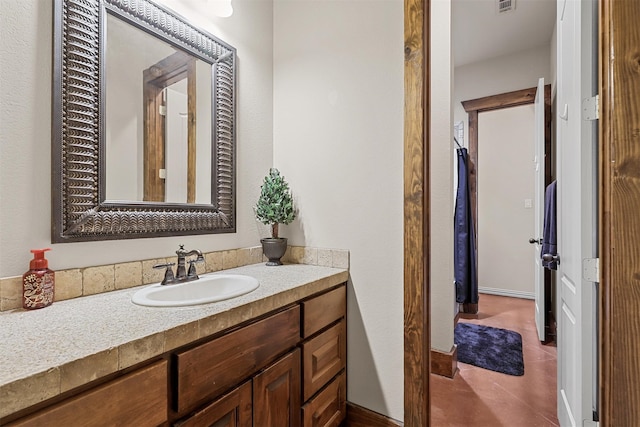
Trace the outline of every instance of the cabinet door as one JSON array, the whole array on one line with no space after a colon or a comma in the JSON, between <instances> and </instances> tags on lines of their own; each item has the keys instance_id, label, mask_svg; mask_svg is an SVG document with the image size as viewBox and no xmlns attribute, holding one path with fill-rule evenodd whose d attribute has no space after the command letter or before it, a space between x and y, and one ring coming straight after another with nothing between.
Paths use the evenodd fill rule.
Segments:
<instances>
[{"instance_id":1,"label":"cabinet door","mask_svg":"<svg viewBox=\"0 0 640 427\"><path fill-rule=\"evenodd\" d=\"M300 371L300 350L297 349L288 354L259 374L254 377L253 401L254 405L254 426L285 427L300 427L301 404Z\"/></svg>"},{"instance_id":2,"label":"cabinet door","mask_svg":"<svg viewBox=\"0 0 640 427\"><path fill-rule=\"evenodd\" d=\"M193 416L186 420L175 424L175 427L252 427L252 393L251 382L249 381L194 414Z\"/></svg>"}]
</instances>

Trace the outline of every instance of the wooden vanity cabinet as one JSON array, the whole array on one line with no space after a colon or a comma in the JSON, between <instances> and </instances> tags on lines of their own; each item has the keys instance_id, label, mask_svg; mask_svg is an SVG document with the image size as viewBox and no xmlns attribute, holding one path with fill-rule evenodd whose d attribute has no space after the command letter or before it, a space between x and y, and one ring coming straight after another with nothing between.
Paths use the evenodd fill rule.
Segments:
<instances>
[{"instance_id":1,"label":"wooden vanity cabinet","mask_svg":"<svg viewBox=\"0 0 640 427\"><path fill-rule=\"evenodd\" d=\"M344 421L346 414L346 286L342 286L302 301L295 306L233 331L191 349L177 353L174 357L175 385L174 408L179 416L188 417L174 425L182 427L301 427L336 427ZM222 397L216 397L230 388Z\"/></svg>"},{"instance_id":2,"label":"wooden vanity cabinet","mask_svg":"<svg viewBox=\"0 0 640 427\"><path fill-rule=\"evenodd\" d=\"M137 370L37 412L32 415L9 424L7 426L34 427L104 426L111 425L146 427L153 427L166 423L168 416L167 362L163 360Z\"/></svg>"},{"instance_id":3,"label":"wooden vanity cabinet","mask_svg":"<svg viewBox=\"0 0 640 427\"><path fill-rule=\"evenodd\" d=\"M165 354L161 360L128 373L13 422L7 426L37 427L45 425L49 427L121 425L141 427L165 425L192 427L338 427L346 417L346 288L344 284L327 292L306 299L265 317L223 333L206 342Z\"/></svg>"}]
</instances>

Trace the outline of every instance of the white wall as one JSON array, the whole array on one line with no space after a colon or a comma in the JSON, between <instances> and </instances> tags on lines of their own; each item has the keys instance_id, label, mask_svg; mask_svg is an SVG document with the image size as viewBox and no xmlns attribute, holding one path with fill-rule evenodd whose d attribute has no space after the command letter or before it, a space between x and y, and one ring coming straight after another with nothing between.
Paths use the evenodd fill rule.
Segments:
<instances>
[{"instance_id":1,"label":"white wall","mask_svg":"<svg viewBox=\"0 0 640 427\"><path fill-rule=\"evenodd\" d=\"M431 347L444 352L451 352L454 342L454 320L456 313L453 261L453 141L452 98L453 88L451 38L451 3L446 1L433 1L431 5L431 64L439 64L431 68L431 118L430 175L431 263L430 268L431 306Z\"/></svg>"},{"instance_id":2,"label":"white wall","mask_svg":"<svg viewBox=\"0 0 640 427\"><path fill-rule=\"evenodd\" d=\"M403 2L399 0L339 1L314 1L276 0L274 7L274 163L290 182L300 213L299 221L282 230L293 244L323 247L348 248L350 252L351 278L348 293L348 400L399 420L403 418L403 66Z\"/></svg>"},{"instance_id":3,"label":"white wall","mask_svg":"<svg viewBox=\"0 0 640 427\"><path fill-rule=\"evenodd\" d=\"M261 181L273 161L273 71L272 60L273 7L270 1L234 0L234 15L228 19L207 16L208 9L192 9L200 3L163 0L167 5L238 49L238 72L237 193L237 234L209 235L78 243L51 244L51 154L52 2L37 0L0 0L0 274L0 278L21 275L27 268L31 255L28 249L51 246L53 250L48 255L52 269L61 269L167 256L177 249L178 244L207 251L258 245L259 234L252 208L258 198Z\"/></svg>"},{"instance_id":4,"label":"white wall","mask_svg":"<svg viewBox=\"0 0 640 427\"><path fill-rule=\"evenodd\" d=\"M486 112L479 114L478 137L479 142L478 155L478 284L481 291L486 288L493 292L522 297L532 298L534 294L534 267L532 247L527 240L534 236L535 191L534 140L534 105L527 105ZM525 208L525 200L529 200L531 205Z\"/></svg>"}]
</instances>

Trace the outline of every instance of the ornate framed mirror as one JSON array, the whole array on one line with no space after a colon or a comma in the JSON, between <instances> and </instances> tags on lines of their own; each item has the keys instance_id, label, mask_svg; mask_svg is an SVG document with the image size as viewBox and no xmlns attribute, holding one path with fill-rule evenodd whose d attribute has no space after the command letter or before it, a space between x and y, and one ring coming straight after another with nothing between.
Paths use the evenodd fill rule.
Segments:
<instances>
[{"instance_id":1,"label":"ornate framed mirror","mask_svg":"<svg viewBox=\"0 0 640 427\"><path fill-rule=\"evenodd\" d=\"M52 179L52 239L53 243L179 235L235 232L235 116L236 52L235 48L194 26L176 14L148 0L55 0L53 78Z\"/></svg>"}]
</instances>

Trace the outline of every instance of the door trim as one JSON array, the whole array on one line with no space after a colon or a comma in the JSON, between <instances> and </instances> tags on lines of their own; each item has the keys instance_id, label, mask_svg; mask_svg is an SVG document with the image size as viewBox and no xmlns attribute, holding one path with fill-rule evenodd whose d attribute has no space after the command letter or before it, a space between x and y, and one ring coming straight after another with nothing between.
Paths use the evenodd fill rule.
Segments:
<instances>
[{"instance_id":1,"label":"door trim","mask_svg":"<svg viewBox=\"0 0 640 427\"><path fill-rule=\"evenodd\" d=\"M640 32L637 23L640 18L640 2L604 0L599 2L599 76L598 89L600 96L599 149L599 245L600 267L599 302L599 413L601 426L634 425L640 417L640 372L637 368L640 343L638 336L640 329L640 300L637 289L640 282L640 239L638 235L640 228L640 217L637 213L640 209L640 143L639 139L640 119L637 114L640 109L640 51Z\"/></svg>"},{"instance_id":2,"label":"door trim","mask_svg":"<svg viewBox=\"0 0 640 427\"><path fill-rule=\"evenodd\" d=\"M429 231L429 129L430 111L429 107L430 89L429 77L430 73L430 0L404 0L404 100L404 310L404 425L408 427L428 427L430 423L430 386L430 316L429 271L430 240Z\"/></svg>"}]
</instances>

